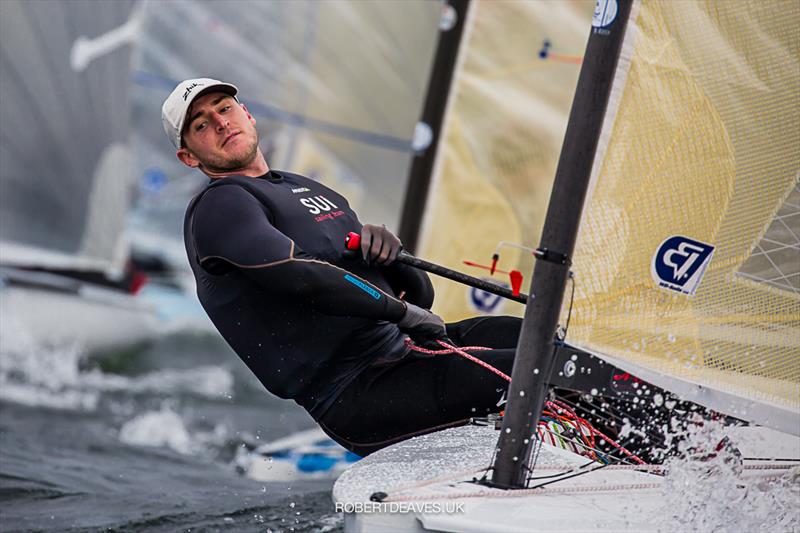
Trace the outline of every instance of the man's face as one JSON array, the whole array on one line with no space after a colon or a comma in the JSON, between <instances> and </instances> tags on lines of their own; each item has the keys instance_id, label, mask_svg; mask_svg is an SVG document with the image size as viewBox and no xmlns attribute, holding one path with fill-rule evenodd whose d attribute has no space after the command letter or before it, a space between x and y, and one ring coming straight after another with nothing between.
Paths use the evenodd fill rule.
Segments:
<instances>
[{"instance_id":1,"label":"man's face","mask_svg":"<svg viewBox=\"0 0 800 533\"><path fill-rule=\"evenodd\" d=\"M231 96L221 92L211 92L197 98L192 104L188 112L183 134L183 147L178 150L178 157L186 164L193 167L199 166L214 172L232 171L246 166L255 158L258 146L258 138L254 118Z\"/></svg>"}]
</instances>

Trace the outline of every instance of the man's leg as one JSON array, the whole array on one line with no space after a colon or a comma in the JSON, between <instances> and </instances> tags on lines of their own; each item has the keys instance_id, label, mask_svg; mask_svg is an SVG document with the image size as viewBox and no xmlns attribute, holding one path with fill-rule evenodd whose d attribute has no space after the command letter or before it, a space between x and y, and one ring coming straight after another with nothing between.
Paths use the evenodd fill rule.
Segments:
<instances>
[{"instance_id":1,"label":"man's leg","mask_svg":"<svg viewBox=\"0 0 800 533\"><path fill-rule=\"evenodd\" d=\"M319 422L322 428L335 440L355 453L365 455L399 441L441 429L466 424L470 417L484 416L502 409L497 405L509 383L483 367L455 354L426 357L410 356L395 364L367 369L346 389ZM476 351L471 354L510 375L514 356L514 349L496 349L487 351Z\"/></svg>"},{"instance_id":2,"label":"man's leg","mask_svg":"<svg viewBox=\"0 0 800 533\"><path fill-rule=\"evenodd\" d=\"M492 348L515 349L517 344L523 319L509 316L481 316L446 325L448 336L457 346L480 346Z\"/></svg>"}]
</instances>

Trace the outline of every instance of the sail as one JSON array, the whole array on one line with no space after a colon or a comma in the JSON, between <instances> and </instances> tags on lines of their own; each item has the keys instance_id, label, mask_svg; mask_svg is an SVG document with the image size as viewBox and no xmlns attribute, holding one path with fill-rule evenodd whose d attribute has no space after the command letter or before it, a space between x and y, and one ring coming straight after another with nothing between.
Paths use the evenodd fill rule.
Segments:
<instances>
[{"instance_id":1,"label":"sail","mask_svg":"<svg viewBox=\"0 0 800 533\"><path fill-rule=\"evenodd\" d=\"M130 190L128 149L129 111L128 91L130 75L131 40L135 27L134 1L96 2L90 0L63 2L32 2L9 0L0 2L0 119L1 129L0 154L0 260L5 264L79 270L117 270L127 255L122 235Z\"/></svg>"},{"instance_id":2,"label":"sail","mask_svg":"<svg viewBox=\"0 0 800 533\"><path fill-rule=\"evenodd\" d=\"M586 33L595 3L591 0L564 2L559 0L538 2L472 0L454 76L417 251L419 255L434 262L478 276L491 277L489 272L464 266L465 260L488 266L500 240L535 248L539 241L564 133L586 43ZM434 310L451 322L481 313L521 315L525 307L481 291L433 278L437 296ZM512 247L503 247L498 267L505 272L515 269L528 274L532 269L533 255ZM497 272L493 281L509 284L509 275Z\"/></svg>"},{"instance_id":3,"label":"sail","mask_svg":"<svg viewBox=\"0 0 800 533\"><path fill-rule=\"evenodd\" d=\"M149 229L157 221L161 231L179 238L183 212L193 188L180 185L189 182L200 188L205 176L180 164L161 130L160 110L163 100L180 80L203 75L232 82L240 88L240 99L256 119L263 151L271 167L306 174L345 194L364 222L384 223L396 229L411 157L413 132L421 112L426 83L436 43L441 5L426 0L366 2L266 1L177 1L148 3L145 8L140 55L135 59L133 96L135 136L135 174L146 187L138 206Z\"/></svg>"},{"instance_id":4,"label":"sail","mask_svg":"<svg viewBox=\"0 0 800 533\"><path fill-rule=\"evenodd\" d=\"M675 2L643 0L634 5L595 161L574 257L575 297L562 310L562 325L571 307L567 342L600 355L639 376L718 411L796 434L800 431L800 167L800 4L794 1L746 2Z\"/></svg>"}]
</instances>

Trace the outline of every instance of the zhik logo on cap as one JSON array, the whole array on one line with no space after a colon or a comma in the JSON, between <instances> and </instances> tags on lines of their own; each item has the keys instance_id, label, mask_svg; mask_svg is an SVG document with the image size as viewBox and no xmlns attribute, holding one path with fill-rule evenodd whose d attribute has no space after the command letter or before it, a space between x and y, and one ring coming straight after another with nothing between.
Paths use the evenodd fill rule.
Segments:
<instances>
[{"instance_id":1,"label":"zhik logo on cap","mask_svg":"<svg viewBox=\"0 0 800 533\"><path fill-rule=\"evenodd\" d=\"M651 274L654 280L661 287L688 295L693 295L698 287L713 254L714 246L681 236L673 236L662 242L653 258L651 265Z\"/></svg>"},{"instance_id":2,"label":"zhik logo on cap","mask_svg":"<svg viewBox=\"0 0 800 533\"><path fill-rule=\"evenodd\" d=\"M184 101L186 101L192 90L193 89L199 85L196 83L194 83L187 87L186 88L183 97Z\"/></svg>"}]
</instances>

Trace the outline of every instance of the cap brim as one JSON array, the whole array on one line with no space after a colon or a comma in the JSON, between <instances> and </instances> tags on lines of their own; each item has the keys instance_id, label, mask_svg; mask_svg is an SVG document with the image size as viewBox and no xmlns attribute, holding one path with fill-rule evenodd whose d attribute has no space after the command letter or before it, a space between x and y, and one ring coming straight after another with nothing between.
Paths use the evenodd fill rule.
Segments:
<instances>
[{"instance_id":1,"label":"cap brim","mask_svg":"<svg viewBox=\"0 0 800 533\"><path fill-rule=\"evenodd\" d=\"M239 90L234 86L229 84L221 83L222 84L213 85L205 88L189 99L189 105L197 98L205 94L216 91L223 92L235 97Z\"/></svg>"}]
</instances>

